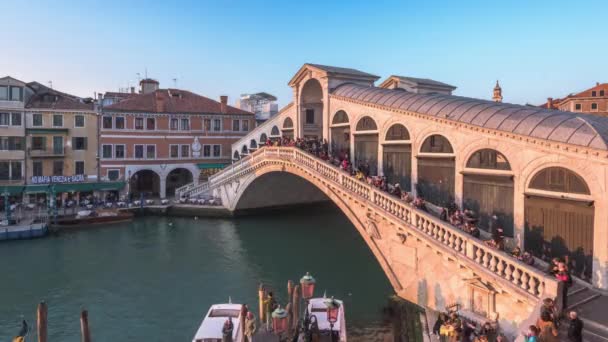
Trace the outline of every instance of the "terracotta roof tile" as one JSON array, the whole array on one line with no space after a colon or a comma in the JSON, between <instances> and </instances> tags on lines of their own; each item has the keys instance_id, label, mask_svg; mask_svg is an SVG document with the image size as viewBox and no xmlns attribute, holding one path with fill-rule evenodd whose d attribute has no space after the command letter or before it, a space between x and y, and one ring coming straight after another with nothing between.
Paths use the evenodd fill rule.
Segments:
<instances>
[{"instance_id":1,"label":"terracotta roof tile","mask_svg":"<svg viewBox=\"0 0 608 342\"><path fill-rule=\"evenodd\" d=\"M201 113L224 114L244 114L254 115L253 113L246 111L227 105L225 112L222 112L222 106L220 102L208 98L185 90L175 89L160 89L147 94L141 94L127 98L117 103L104 108L105 111L136 112L163 113Z\"/></svg>"}]
</instances>

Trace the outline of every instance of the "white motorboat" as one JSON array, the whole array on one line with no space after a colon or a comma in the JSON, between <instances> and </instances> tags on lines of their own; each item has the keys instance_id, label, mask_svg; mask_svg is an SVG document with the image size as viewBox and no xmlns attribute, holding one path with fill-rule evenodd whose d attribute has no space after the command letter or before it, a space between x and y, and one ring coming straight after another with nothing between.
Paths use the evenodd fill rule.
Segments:
<instances>
[{"instance_id":1,"label":"white motorboat","mask_svg":"<svg viewBox=\"0 0 608 342\"><path fill-rule=\"evenodd\" d=\"M232 336L234 342L243 342L244 338L241 332L240 321L241 312L243 305L229 303L227 304L218 304L212 305L202 322L195 335L192 342L221 342L223 326L228 319L231 319L233 326Z\"/></svg>"},{"instance_id":2,"label":"white motorboat","mask_svg":"<svg viewBox=\"0 0 608 342\"><path fill-rule=\"evenodd\" d=\"M334 332L334 336L339 336L339 342L346 342L347 340L346 325L344 313L344 305L343 301L331 298L339 304L337 320L334 324L332 329L328 319L327 312L327 301L332 299L324 298L313 298L309 300L308 309L311 316L315 316L319 330L321 334L329 337L330 333L330 328Z\"/></svg>"}]
</instances>

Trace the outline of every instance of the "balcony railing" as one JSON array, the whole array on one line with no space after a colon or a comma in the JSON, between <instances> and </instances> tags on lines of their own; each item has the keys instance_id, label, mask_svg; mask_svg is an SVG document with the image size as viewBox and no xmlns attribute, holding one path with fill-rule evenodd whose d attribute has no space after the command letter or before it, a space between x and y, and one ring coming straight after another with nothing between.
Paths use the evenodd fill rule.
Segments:
<instances>
[{"instance_id":1,"label":"balcony railing","mask_svg":"<svg viewBox=\"0 0 608 342\"><path fill-rule=\"evenodd\" d=\"M29 154L30 157L34 158L55 157L64 157L65 155L65 148L60 148L38 149L30 149L28 150Z\"/></svg>"}]
</instances>

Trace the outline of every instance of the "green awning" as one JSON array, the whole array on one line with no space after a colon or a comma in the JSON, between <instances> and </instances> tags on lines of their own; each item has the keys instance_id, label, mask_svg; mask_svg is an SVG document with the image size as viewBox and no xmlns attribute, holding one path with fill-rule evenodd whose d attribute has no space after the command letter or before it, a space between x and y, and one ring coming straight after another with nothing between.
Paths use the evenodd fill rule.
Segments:
<instances>
[{"instance_id":1,"label":"green awning","mask_svg":"<svg viewBox=\"0 0 608 342\"><path fill-rule=\"evenodd\" d=\"M200 169L220 169L224 168L227 164L221 163L200 163L196 165Z\"/></svg>"},{"instance_id":2,"label":"green awning","mask_svg":"<svg viewBox=\"0 0 608 342\"><path fill-rule=\"evenodd\" d=\"M69 129L67 128L27 128L26 130L26 134L58 134L56 133L68 134Z\"/></svg>"},{"instance_id":3,"label":"green awning","mask_svg":"<svg viewBox=\"0 0 608 342\"><path fill-rule=\"evenodd\" d=\"M24 193L45 193L49 191L49 185L45 185L28 185L24 187Z\"/></svg>"},{"instance_id":4,"label":"green awning","mask_svg":"<svg viewBox=\"0 0 608 342\"><path fill-rule=\"evenodd\" d=\"M54 190L56 193L67 192L77 192L100 191L110 191L122 189L126 184L123 180L118 182L106 182L84 183L74 183L68 184L64 183L58 184L54 184ZM45 193L51 191L52 184L44 184L40 185L34 185L20 186L17 194L22 192L26 193Z\"/></svg>"},{"instance_id":5,"label":"green awning","mask_svg":"<svg viewBox=\"0 0 608 342\"><path fill-rule=\"evenodd\" d=\"M77 192L100 191L105 191L120 190L125 186L125 182L107 182L85 183L59 184L55 184L54 189L56 193L63 192Z\"/></svg>"},{"instance_id":6,"label":"green awning","mask_svg":"<svg viewBox=\"0 0 608 342\"><path fill-rule=\"evenodd\" d=\"M10 195L22 194L24 187L23 185L7 185L5 186L0 186L0 195L4 195L2 194L7 193Z\"/></svg>"}]
</instances>

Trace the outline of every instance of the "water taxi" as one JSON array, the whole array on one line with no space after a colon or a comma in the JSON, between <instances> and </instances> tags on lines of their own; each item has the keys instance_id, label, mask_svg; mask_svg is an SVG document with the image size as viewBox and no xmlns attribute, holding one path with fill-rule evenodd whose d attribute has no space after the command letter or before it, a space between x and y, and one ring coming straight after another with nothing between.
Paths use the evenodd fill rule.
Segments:
<instances>
[{"instance_id":1,"label":"water taxi","mask_svg":"<svg viewBox=\"0 0 608 342\"><path fill-rule=\"evenodd\" d=\"M134 217L133 213L124 211L110 210L99 210L95 211L91 210L81 210L75 215L57 217L57 220L51 220L51 227L56 228L77 227L95 224L103 224L123 222L131 221Z\"/></svg>"},{"instance_id":2,"label":"water taxi","mask_svg":"<svg viewBox=\"0 0 608 342\"><path fill-rule=\"evenodd\" d=\"M228 303L229 304L218 304L212 305L202 322L195 335L192 342L221 342L222 340L223 328L226 321L230 319L233 325L232 334L232 341L237 342L243 342L244 340L241 330L241 321L240 317L243 306L244 305Z\"/></svg>"}]
</instances>

